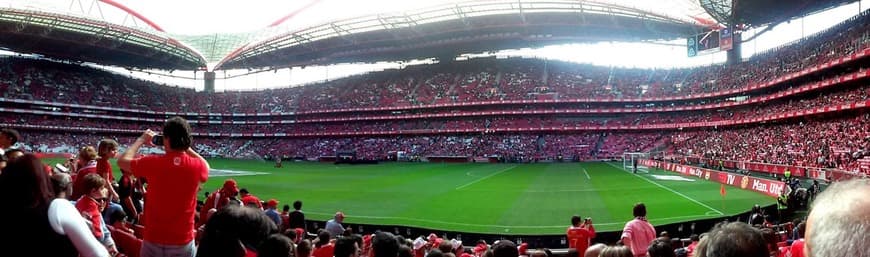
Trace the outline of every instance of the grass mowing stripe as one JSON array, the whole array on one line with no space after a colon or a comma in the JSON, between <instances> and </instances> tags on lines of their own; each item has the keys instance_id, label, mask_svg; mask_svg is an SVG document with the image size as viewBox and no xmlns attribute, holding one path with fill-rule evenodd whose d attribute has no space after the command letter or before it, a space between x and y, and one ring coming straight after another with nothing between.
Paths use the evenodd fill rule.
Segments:
<instances>
[{"instance_id":1,"label":"grass mowing stripe","mask_svg":"<svg viewBox=\"0 0 870 257\"><path fill-rule=\"evenodd\" d=\"M457 190L461 190L461 189L476 183L483 180L494 176L502 173L506 171L517 167L516 164L515 166L509 167L498 171L494 173L483 177L463 185L456 188L454 189Z\"/></svg>"},{"instance_id":2,"label":"grass mowing stripe","mask_svg":"<svg viewBox=\"0 0 870 257\"><path fill-rule=\"evenodd\" d=\"M650 183L676 194L693 202L707 208L716 212L720 215L724 215L724 212L718 210L690 197L683 194L672 189L657 183L642 176L633 173L627 170L623 167L619 167L608 162L607 164L614 167L622 170L626 172L644 180Z\"/></svg>"}]
</instances>

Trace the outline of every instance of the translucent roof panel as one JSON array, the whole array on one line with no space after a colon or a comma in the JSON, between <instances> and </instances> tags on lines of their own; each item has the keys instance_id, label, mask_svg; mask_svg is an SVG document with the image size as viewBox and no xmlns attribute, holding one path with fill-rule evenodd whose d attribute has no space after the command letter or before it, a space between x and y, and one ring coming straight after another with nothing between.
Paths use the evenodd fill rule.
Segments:
<instances>
[{"instance_id":1,"label":"translucent roof panel","mask_svg":"<svg viewBox=\"0 0 870 257\"><path fill-rule=\"evenodd\" d=\"M400 19L434 21L456 17L454 13L432 13L430 17L408 17L405 13L413 13L417 10L460 3L489 1L423 0L410 1L406 0L294 0L220 1L138 0L0 0L0 6L23 9L32 9L81 16L139 29L174 38L198 51L211 63L246 45L261 41L270 37L334 22L338 24L366 16L377 15L383 17L390 25L400 24ZM693 23L696 18L712 20L696 0L596 0L584 2L598 2L629 7ZM360 26L377 30L377 26ZM517 0L517 4L523 4L524 0ZM491 10L496 14L502 10ZM334 30L343 30L340 26Z\"/></svg>"}]
</instances>

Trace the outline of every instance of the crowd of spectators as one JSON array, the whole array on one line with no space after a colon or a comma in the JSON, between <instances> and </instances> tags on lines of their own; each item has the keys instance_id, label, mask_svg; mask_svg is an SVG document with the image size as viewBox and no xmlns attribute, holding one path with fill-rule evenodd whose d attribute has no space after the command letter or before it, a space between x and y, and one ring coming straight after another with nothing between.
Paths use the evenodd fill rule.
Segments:
<instances>
[{"instance_id":1,"label":"crowd of spectators","mask_svg":"<svg viewBox=\"0 0 870 257\"><path fill-rule=\"evenodd\" d=\"M0 58L0 96L15 99L29 99L53 102L159 111L174 111L224 113L276 112L366 107L422 105L491 100L599 98L613 97L622 98L681 96L743 88L749 85L763 82L865 49L870 45L869 15L861 14L842 24L801 40L758 55L743 63L684 69L631 69L524 59L495 60L487 59L432 66L411 66L404 69L357 76L314 85L252 92L198 93L188 89L163 86L83 66L13 58Z\"/></svg>"},{"instance_id":2,"label":"crowd of spectators","mask_svg":"<svg viewBox=\"0 0 870 257\"><path fill-rule=\"evenodd\" d=\"M869 171L865 157L870 156L870 125L866 123L870 116L864 114L856 117L831 120L810 120L793 124L772 124L732 129L707 130L677 133L673 137L673 148L676 154L731 160L812 167L833 168L851 171Z\"/></svg>"}]
</instances>

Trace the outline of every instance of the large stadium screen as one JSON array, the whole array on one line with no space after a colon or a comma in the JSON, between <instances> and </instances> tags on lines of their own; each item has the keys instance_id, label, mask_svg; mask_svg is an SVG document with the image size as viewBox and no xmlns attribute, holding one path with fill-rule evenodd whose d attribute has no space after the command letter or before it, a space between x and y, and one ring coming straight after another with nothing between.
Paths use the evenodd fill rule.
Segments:
<instances>
[{"instance_id":1,"label":"large stadium screen","mask_svg":"<svg viewBox=\"0 0 870 257\"><path fill-rule=\"evenodd\" d=\"M687 38L687 53L689 57L696 56L700 54L705 54L712 53L719 50L720 38L719 31L710 31L694 35Z\"/></svg>"}]
</instances>

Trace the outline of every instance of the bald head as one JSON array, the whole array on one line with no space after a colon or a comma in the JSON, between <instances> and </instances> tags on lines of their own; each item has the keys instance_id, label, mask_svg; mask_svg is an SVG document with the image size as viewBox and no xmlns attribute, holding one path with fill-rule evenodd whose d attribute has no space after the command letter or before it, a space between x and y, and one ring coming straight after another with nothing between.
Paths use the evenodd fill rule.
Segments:
<instances>
[{"instance_id":1,"label":"bald head","mask_svg":"<svg viewBox=\"0 0 870 257\"><path fill-rule=\"evenodd\" d=\"M806 242L806 256L815 257L851 256L858 257L870 257L870 232L870 192L870 179L856 179L832 184L815 199L807 221Z\"/></svg>"},{"instance_id":2,"label":"bald head","mask_svg":"<svg viewBox=\"0 0 870 257\"><path fill-rule=\"evenodd\" d=\"M600 243L593 245L588 248L587 249L584 255L584 257L598 257L603 249L607 246L606 245L601 243Z\"/></svg>"}]
</instances>

